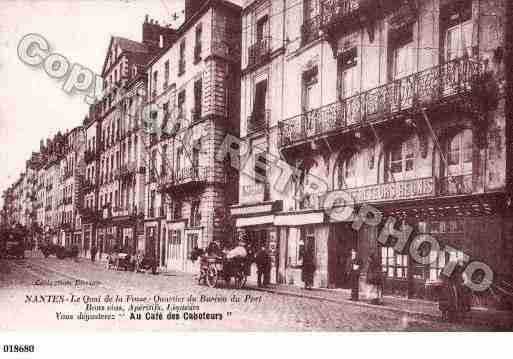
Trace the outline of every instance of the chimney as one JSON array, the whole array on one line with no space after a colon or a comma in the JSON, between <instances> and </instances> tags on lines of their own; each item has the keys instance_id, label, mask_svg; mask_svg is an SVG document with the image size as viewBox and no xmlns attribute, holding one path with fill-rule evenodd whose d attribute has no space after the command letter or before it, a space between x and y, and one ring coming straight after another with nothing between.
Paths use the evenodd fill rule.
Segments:
<instances>
[{"instance_id":1,"label":"chimney","mask_svg":"<svg viewBox=\"0 0 513 359\"><path fill-rule=\"evenodd\" d=\"M189 18L193 16L208 0L185 0L185 22L189 20Z\"/></svg>"},{"instance_id":2,"label":"chimney","mask_svg":"<svg viewBox=\"0 0 513 359\"><path fill-rule=\"evenodd\" d=\"M142 26L142 42L149 48L150 54L154 54L160 50L161 46L165 48L171 45L171 43L175 40L176 36L176 30L168 27L159 25L157 21L151 19L146 15L145 21Z\"/></svg>"}]
</instances>

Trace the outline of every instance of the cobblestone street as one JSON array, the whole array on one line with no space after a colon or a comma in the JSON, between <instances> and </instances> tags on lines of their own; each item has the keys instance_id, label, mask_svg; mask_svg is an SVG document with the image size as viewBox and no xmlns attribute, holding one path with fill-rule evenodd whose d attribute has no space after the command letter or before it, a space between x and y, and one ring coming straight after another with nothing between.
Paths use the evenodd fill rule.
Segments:
<instances>
[{"instance_id":1,"label":"cobblestone street","mask_svg":"<svg viewBox=\"0 0 513 359\"><path fill-rule=\"evenodd\" d=\"M55 326L58 330L79 329L110 329L193 330L248 330L252 331L271 330L379 331L389 330L402 331L451 331L495 329L475 325L461 324L456 325L413 317L403 314L391 312L379 307L362 306L349 303L333 303L320 300L257 291L252 289L236 290L229 288L211 289L198 283L193 275L180 273L161 273L157 275L108 270L101 264L82 259L77 262L52 258L33 257L23 260L0 260L0 329L43 329ZM130 320L127 304L115 320L92 320L88 322L81 320L58 320L56 312L76 314L85 311L85 303L25 303L27 295L48 295L46 294L85 297L103 296L107 294L124 296L131 294L135 297L153 297L157 295L162 297L177 296L188 297L192 295L199 298L203 295L210 300L199 303L197 312L223 313L223 320ZM58 281L71 281L75 284L75 280L96 281L97 285L54 285ZM240 303L231 303L233 295L243 299ZM228 302L211 302L220 298L225 298ZM243 302L247 297L252 303Z\"/></svg>"}]
</instances>

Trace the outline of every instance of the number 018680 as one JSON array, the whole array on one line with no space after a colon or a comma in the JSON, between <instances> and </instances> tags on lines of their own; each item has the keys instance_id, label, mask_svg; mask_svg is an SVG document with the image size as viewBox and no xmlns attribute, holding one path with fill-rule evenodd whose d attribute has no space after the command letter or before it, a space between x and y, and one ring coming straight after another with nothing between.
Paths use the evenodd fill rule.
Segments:
<instances>
[{"instance_id":1,"label":"number 018680","mask_svg":"<svg viewBox=\"0 0 513 359\"><path fill-rule=\"evenodd\" d=\"M26 352L33 353L35 348L34 345L3 345L3 349L2 347L3 352L18 353L22 353Z\"/></svg>"}]
</instances>

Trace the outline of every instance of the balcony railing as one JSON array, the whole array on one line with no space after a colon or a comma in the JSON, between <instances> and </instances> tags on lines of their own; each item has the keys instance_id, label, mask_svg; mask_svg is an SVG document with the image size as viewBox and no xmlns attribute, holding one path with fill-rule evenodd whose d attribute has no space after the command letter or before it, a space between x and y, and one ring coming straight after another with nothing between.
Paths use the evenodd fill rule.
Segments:
<instances>
[{"instance_id":1,"label":"balcony railing","mask_svg":"<svg viewBox=\"0 0 513 359\"><path fill-rule=\"evenodd\" d=\"M346 129L367 123L375 122L396 116L401 113L415 112L426 106L442 103L452 97L459 95L465 95L473 92L475 81L483 75L484 67L482 63L466 58L460 58L399 79L356 95L287 119L279 123L280 133L280 146L287 146L320 135L334 131Z\"/></svg>"},{"instance_id":2,"label":"balcony railing","mask_svg":"<svg viewBox=\"0 0 513 359\"><path fill-rule=\"evenodd\" d=\"M136 171L136 163L134 162L130 162L128 163L123 165L119 168L116 171L116 172L115 176L117 180L127 181L133 179Z\"/></svg>"},{"instance_id":3,"label":"balcony railing","mask_svg":"<svg viewBox=\"0 0 513 359\"><path fill-rule=\"evenodd\" d=\"M162 189L174 186L185 185L183 184L206 182L210 167L193 166L193 167L182 168L177 172L171 172L161 178L159 185Z\"/></svg>"},{"instance_id":4,"label":"balcony railing","mask_svg":"<svg viewBox=\"0 0 513 359\"><path fill-rule=\"evenodd\" d=\"M248 67L256 66L262 63L268 59L271 51L271 37L264 37L252 45L248 49Z\"/></svg>"},{"instance_id":5,"label":"balcony railing","mask_svg":"<svg viewBox=\"0 0 513 359\"><path fill-rule=\"evenodd\" d=\"M344 21L347 17L351 15L360 8L360 0L326 0L321 3L322 25L328 25L332 24L336 22L340 22Z\"/></svg>"},{"instance_id":6,"label":"balcony railing","mask_svg":"<svg viewBox=\"0 0 513 359\"><path fill-rule=\"evenodd\" d=\"M472 194L473 190L473 181L475 176L471 174L466 175L462 175L440 178L438 182L438 191L439 195L453 195Z\"/></svg>"},{"instance_id":7,"label":"balcony railing","mask_svg":"<svg viewBox=\"0 0 513 359\"><path fill-rule=\"evenodd\" d=\"M320 37L321 15L318 15L310 19L308 19L301 25L301 46L304 46Z\"/></svg>"},{"instance_id":8,"label":"balcony railing","mask_svg":"<svg viewBox=\"0 0 513 359\"><path fill-rule=\"evenodd\" d=\"M248 134L256 132L265 130L269 128L271 111L269 110L255 110L248 118L248 127L247 132Z\"/></svg>"}]
</instances>

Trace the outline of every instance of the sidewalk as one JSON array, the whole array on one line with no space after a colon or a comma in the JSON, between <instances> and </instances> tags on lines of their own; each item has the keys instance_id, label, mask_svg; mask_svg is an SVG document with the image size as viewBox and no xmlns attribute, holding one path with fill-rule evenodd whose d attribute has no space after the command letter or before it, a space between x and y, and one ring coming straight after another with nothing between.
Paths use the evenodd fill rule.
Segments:
<instances>
[{"instance_id":1,"label":"sidewalk","mask_svg":"<svg viewBox=\"0 0 513 359\"><path fill-rule=\"evenodd\" d=\"M438 308L438 303L431 301L390 296L384 296L384 304L381 305L371 304L369 300L363 299L357 302L350 300L350 290L346 289L325 289L321 288L309 290L306 290L300 287L288 285L271 285L265 288L259 288L254 282L248 282L247 288L255 290L284 295L342 304L348 304L394 312L398 314L406 314L410 316L423 319L441 321L441 314ZM489 326L492 322L494 327L505 329L513 329L513 313L508 311L502 311L484 308L472 308L470 312L465 315L464 322L475 324L481 324Z\"/></svg>"}]
</instances>

